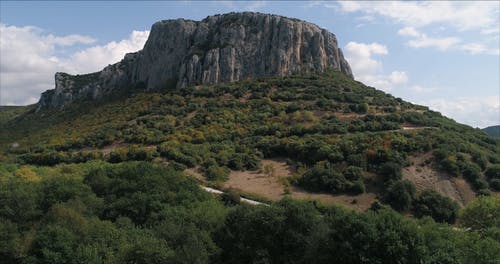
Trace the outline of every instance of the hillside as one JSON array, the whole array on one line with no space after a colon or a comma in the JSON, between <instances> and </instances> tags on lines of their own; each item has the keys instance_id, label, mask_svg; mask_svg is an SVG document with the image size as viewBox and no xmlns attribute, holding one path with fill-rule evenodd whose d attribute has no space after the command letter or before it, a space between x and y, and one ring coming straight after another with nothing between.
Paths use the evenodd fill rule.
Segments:
<instances>
[{"instance_id":1,"label":"hillside","mask_svg":"<svg viewBox=\"0 0 500 264\"><path fill-rule=\"evenodd\" d=\"M482 129L482 131L486 132L488 134L493 137L500 138L500 125L496 125L498 126L493 126L487 127Z\"/></svg>"},{"instance_id":2,"label":"hillside","mask_svg":"<svg viewBox=\"0 0 500 264\"><path fill-rule=\"evenodd\" d=\"M105 101L83 101L73 104L64 111L55 110L35 112L36 107L4 108L1 112L1 146L0 181L4 187L0 193L0 228L5 246L1 256L8 263L35 258L52 264L67 259L98 259L114 262L130 261L192 263L223 263L267 261L273 263L318 263L324 262L358 263L364 259L386 263L400 263L403 259L434 260L441 263L452 255L460 262L499 260L500 244L484 226L498 227L498 208L498 197L476 200L464 210L459 225L479 231L461 233L435 223L408 220L387 209L387 205L399 211L416 217L431 216L438 222L453 223L457 219L458 205L446 195L463 205L465 192L488 194L499 185L499 141L479 131L457 123L423 107L411 104L355 81L339 72L252 79L212 86L196 86L163 93L145 93L117 96ZM245 196L264 201L272 206L233 206L239 201L238 190L230 189L229 194L216 199L196 186L200 183L217 187L239 187ZM330 206L340 204L368 212L361 214ZM439 179L440 184L423 184L430 174ZM299 202L288 198L319 199L320 203ZM347 241L364 247L346 247L336 241ZM474 225L477 216L483 224L478 230ZM481 217L483 210L492 210L488 217ZM398 238L384 239L388 233L396 234ZM364 230L358 238L350 234ZM460 189L457 183L467 186ZM456 187L447 191L446 186ZM189 174L200 177L195 180ZM451 239L454 246L448 248Z\"/></svg>"},{"instance_id":3,"label":"hillside","mask_svg":"<svg viewBox=\"0 0 500 264\"><path fill-rule=\"evenodd\" d=\"M60 163L76 163L97 159L115 162L160 157L183 168L194 168L204 175L209 169L219 169L221 173L210 181L223 183L229 172L260 169L261 159L280 159L289 163L294 168L285 181L313 193L346 194L357 195L365 192L374 193L378 200L382 200L390 186L405 178L416 184L419 192L428 187L449 196L462 205L471 200L471 193L488 193L498 186L482 174L486 169L498 163L499 141L469 127L457 123L423 107L411 104L359 83L337 72L325 74L312 74L254 79L212 86L198 86L162 93L143 93L115 98L111 101L84 101L64 111L56 110L34 113L31 106L22 115L19 109L3 111L2 123L9 130L2 130L0 138L6 160L21 160L29 164L50 166ZM435 184L421 184L431 174L446 181L441 189ZM467 180L459 183L464 187L456 189L457 181Z\"/></svg>"}]
</instances>

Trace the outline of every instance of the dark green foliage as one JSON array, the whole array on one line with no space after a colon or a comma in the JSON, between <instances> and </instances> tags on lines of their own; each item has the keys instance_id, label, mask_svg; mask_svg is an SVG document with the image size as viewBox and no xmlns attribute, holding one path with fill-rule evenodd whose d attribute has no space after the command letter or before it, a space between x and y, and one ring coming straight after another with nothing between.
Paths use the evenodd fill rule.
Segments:
<instances>
[{"instance_id":1,"label":"dark green foliage","mask_svg":"<svg viewBox=\"0 0 500 264\"><path fill-rule=\"evenodd\" d=\"M392 184L394 182L401 180L402 176L401 167L402 166L397 163L393 162L386 162L381 165L378 170L378 174L382 176L384 180L384 182L388 185Z\"/></svg>"},{"instance_id":2,"label":"dark green foliage","mask_svg":"<svg viewBox=\"0 0 500 264\"><path fill-rule=\"evenodd\" d=\"M409 210L415 197L416 189L413 183L409 181L405 180L398 180L400 181L393 182L387 189L384 196L384 201L390 205L396 210L401 212Z\"/></svg>"},{"instance_id":3,"label":"dark green foliage","mask_svg":"<svg viewBox=\"0 0 500 264\"><path fill-rule=\"evenodd\" d=\"M458 213L458 204L452 200L448 197L443 196L437 192L432 190L424 190L418 197L414 202L414 212L415 216L419 217L426 216L430 216L434 219L439 222L454 223Z\"/></svg>"},{"instance_id":4,"label":"dark green foliage","mask_svg":"<svg viewBox=\"0 0 500 264\"><path fill-rule=\"evenodd\" d=\"M178 172L172 169L165 169L146 163L127 163L120 166L115 166L93 170L85 177L84 182L89 185L97 196L102 198L106 201L114 201L107 203L102 214L102 218L113 220L120 216L124 216L129 218L136 224L144 224L152 215L157 213L167 206L172 205L184 205L206 199L206 194L200 191L195 182L183 176Z\"/></svg>"},{"instance_id":5,"label":"dark green foliage","mask_svg":"<svg viewBox=\"0 0 500 264\"><path fill-rule=\"evenodd\" d=\"M486 170L485 174L488 178L495 179L500 179L500 164L495 164L491 166Z\"/></svg>"},{"instance_id":6,"label":"dark green foliage","mask_svg":"<svg viewBox=\"0 0 500 264\"><path fill-rule=\"evenodd\" d=\"M500 179L495 179L491 180L489 186L490 184L490 187L496 191L500 191Z\"/></svg>"},{"instance_id":7,"label":"dark green foliage","mask_svg":"<svg viewBox=\"0 0 500 264\"><path fill-rule=\"evenodd\" d=\"M316 191L324 191L332 193L339 193L345 191L350 187L350 183L339 171L334 165L328 162L324 161L322 162L318 162L299 179L299 184L304 187L311 190Z\"/></svg>"}]
</instances>

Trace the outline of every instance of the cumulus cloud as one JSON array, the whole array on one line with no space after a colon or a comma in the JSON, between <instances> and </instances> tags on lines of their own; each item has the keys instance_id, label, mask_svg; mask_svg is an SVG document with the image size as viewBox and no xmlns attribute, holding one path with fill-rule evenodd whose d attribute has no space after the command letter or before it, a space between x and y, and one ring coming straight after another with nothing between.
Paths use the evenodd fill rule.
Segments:
<instances>
[{"instance_id":1,"label":"cumulus cloud","mask_svg":"<svg viewBox=\"0 0 500 264\"><path fill-rule=\"evenodd\" d=\"M483 97L451 98L441 98L418 102L420 104L427 105L433 110L441 112L444 115L452 118L458 122L468 124L474 127L478 127L483 128L488 126L497 125L500 123L500 104L498 96L487 96Z\"/></svg>"},{"instance_id":2,"label":"cumulus cloud","mask_svg":"<svg viewBox=\"0 0 500 264\"><path fill-rule=\"evenodd\" d=\"M371 16L375 15L384 17L405 26L397 32L399 35L413 38L406 43L413 48L436 48L442 51L453 50L464 51L470 54L480 54L497 55L500 53L498 48L499 34L499 30L500 5L496 1L488 2L448 2L440 1L418 2L401 1L389 2L362 2L340 1L335 7L346 13L357 12L363 13ZM448 28L455 29L454 36L442 36L438 35L430 36L421 32L426 26L433 26L433 28ZM472 31L478 35L474 39L474 43L467 43L473 40L467 40L466 35L460 34L464 31ZM450 34L450 30L446 31Z\"/></svg>"},{"instance_id":3,"label":"cumulus cloud","mask_svg":"<svg viewBox=\"0 0 500 264\"><path fill-rule=\"evenodd\" d=\"M398 32L399 35L406 36L416 37L420 37L422 35L413 27L405 27L401 29Z\"/></svg>"},{"instance_id":4,"label":"cumulus cloud","mask_svg":"<svg viewBox=\"0 0 500 264\"><path fill-rule=\"evenodd\" d=\"M74 34L65 36L55 36L51 34L45 34L42 29L30 26L18 27L10 25L0 24L0 105L22 105L34 103L38 100L41 92L54 88L54 73L58 71L73 73L83 73L97 71L109 64L119 61L126 53L141 49L145 42L149 33L148 31L133 31L128 39L91 47L63 56L56 52L70 46L79 47L75 45L87 45L95 43L97 39L87 36L83 36Z\"/></svg>"},{"instance_id":5,"label":"cumulus cloud","mask_svg":"<svg viewBox=\"0 0 500 264\"><path fill-rule=\"evenodd\" d=\"M346 57L352 69L356 79L367 84L383 90L388 91L396 87L403 85L408 82L408 75L403 71L392 71L389 75L383 74L383 63L372 56L377 55L386 55L389 53L386 46L378 43L364 44L366 43L349 42L344 49Z\"/></svg>"},{"instance_id":6,"label":"cumulus cloud","mask_svg":"<svg viewBox=\"0 0 500 264\"><path fill-rule=\"evenodd\" d=\"M448 49L452 46L462 41L458 38L454 37L434 38L430 38L428 37L424 34L423 36L417 39L411 40L408 43L408 45L415 48L430 47L435 47L443 51Z\"/></svg>"},{"instance_id":7,"label":"cumulus cloud","mask_svg":"<svg viewBox=\"0 0 500 264\"><path fill-rule=\"evenodd\" d=\"M441 50L446 50L458 43L461 42L461 39L454 37L445 37L437 38L429 37L425 34L420 32L413 27L404 27L398 31L398 34L402 36L413 37L413 39L407 42L408 45L415 48L431 47L435 47Z\"/></svg>"},{"instance_id":8,"label":"cumulus cloud","mask_svg":"<svg viewBox=\"0 0 500 264\"><path fill-rule=\"evenodd\" d=\"M500 52L499 48L489 48L485 45L480 43L462 43L462 39L455 37L445 37L437 38L429 37L425 34L420 32L413 27L405 27L397 31L399 35L414 38L407 42L408 45L414 48L434 47L442 51L447 50L451 48L457 50L462 50L467 52L471 54L481 54L498 55Z\"/></svg>"},{"instance_id":9,"label":"cumulus cloud","mask_svg":"<svg viewBox=\"0 0 500 264\"><path fill-rule=\"evenodd\" d=\"M123 58L126 53L142 49L149 35L149 31L133 31L128 38L117 42L113 41L101 46L93 46L77 52L66 58L62 58L59 63L66 68L68 72L73 74L85 72L92 72L100 70L109 64L117 62Z\"/></svg>"},{"instance_id":10,"label":"cumulus cloud","mask_svg":"<svg viewBox=\"0 0 500 264\"><path fill-rule=\"evenodd\" d=\"M499 8L498 3L494 1L488 2L443 2L439 1L419 2L400 1L384 2L378 2L368 1L364 2L344 1L339 1L338 4L341 10L345 12L361 12L380 15L392 19L397 22L410 26L418 27L422 27L437 23L444 23L460 30L487 29L498 27L498 22Z\"/></svg>"}]
</instances>

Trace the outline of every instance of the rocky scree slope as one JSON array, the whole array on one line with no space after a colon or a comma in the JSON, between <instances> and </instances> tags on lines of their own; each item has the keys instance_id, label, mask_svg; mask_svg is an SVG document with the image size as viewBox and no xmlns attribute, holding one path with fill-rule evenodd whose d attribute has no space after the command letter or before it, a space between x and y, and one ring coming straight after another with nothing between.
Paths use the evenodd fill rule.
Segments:
<instances>
[{"instance_id":1,"label":"rocky scree slope","mask_svg":"<svg viewBox=\"0 0 500 264\"><path fill-rule=\"evenodd\" d=\"M166 20L155 23L143 50L128 54L120 62L108 66L99 72L81 75L73 75L62 73L55 73L55 89L43 92L37 110L49 108L62 108L78 99L98 99L117 90L156 90L182 88L193 85L230 82L252 77L273 76L285 76L300 72L315 71L322 72L328 69L339 70L352 78L350 67L339 48L335 35L311 23L275 15L247 12L210 16L201 21L195 21L182 19Z\"/></svg>"}]
</instances>

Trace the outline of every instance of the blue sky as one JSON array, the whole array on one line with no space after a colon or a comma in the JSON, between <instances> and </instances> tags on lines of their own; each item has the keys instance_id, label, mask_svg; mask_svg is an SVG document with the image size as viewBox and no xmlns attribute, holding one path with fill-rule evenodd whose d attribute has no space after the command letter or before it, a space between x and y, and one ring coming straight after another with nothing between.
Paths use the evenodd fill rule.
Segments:
<instances>
[{"instance_id":1,"label":"blue sky","mask_svg":"<svg viewBox=\"0 0 500 264\"><path fill-rule=\"evenodd\" d=\"M458 121L476 127L500 124L500 83L499 30L500 2L445 2L441 1L423 2L301 2L265 1L253 2L231 1L207 2L203 1L159 2L97 2L36 2L0 1L0 104L21 105L37 102L41 91L53 88L53 76L56 71L79 73L97 71L109 64L119 61L125 53L141 49L154 22L164 19L181 18L200 20L210 15L235 11L255 11L299 18L316 24L336 34L340 45L352 67L356 79L409 101L429 106Z\"/></svg>"}]
</instances>

